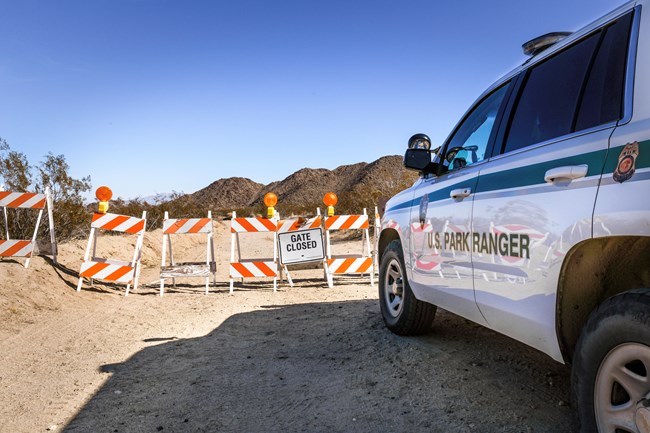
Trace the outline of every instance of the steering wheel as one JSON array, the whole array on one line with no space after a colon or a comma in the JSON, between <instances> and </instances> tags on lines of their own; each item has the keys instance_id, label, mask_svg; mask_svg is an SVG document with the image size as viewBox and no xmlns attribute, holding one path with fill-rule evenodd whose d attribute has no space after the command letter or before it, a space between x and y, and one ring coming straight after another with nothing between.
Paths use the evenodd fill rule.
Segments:
<instances>
[{"instance_id":1,"label":"steering wheel","mask_svg":"<svg viewBox=\"0 0 650 433\"><path fill-rule=\"evenodd\" d=\"M469 151L471 156L471 163L474 163L478 161L478 157L477 152L479 146L473 145L465 147L461 146L456 146L448 149L445 158L450 164L453 161L459 151L464 150Z\"/></svg>"},{"instance_id":2,"label":"steering wheel","mask_svg":"<svg viewBox=\"0 0 650 433\"><path fill-rule=\"evenodd\" d=\"M445 159L450 163L452 162L455 157L457 153L463 149L461 146L457 146L448 149L445 155Z\"/></svg>"}]
</instances>

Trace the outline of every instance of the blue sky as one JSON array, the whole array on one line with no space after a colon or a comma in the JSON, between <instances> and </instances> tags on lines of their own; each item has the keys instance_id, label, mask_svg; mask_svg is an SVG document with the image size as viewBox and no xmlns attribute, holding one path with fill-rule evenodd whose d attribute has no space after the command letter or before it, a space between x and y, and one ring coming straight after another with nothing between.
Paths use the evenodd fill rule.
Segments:
<instances>
[{"instance_id":1,"label":"blue sky","mask_svg":"<svg viewBox=\"0 0 650 433\"><path fill-rule=\"evenodd\" d=\"M48 152L65 155L74 177L90 176L94 188L108 184L117 196L129 198L173 191L193 192L220 178L240 176L262 183L280 180L303 167L332 169L340 165L372 161L384 155L402 154L409 136L417 132L427 132L434 143L441 143L466 109L490 83L525 60L520 44L549 31L574 31L623 3L609 0L465 1L379 0L375 1L219 0L204 1L130 0L0 0L3 33L0 39L0 136L8 141L12 149L25 153L32 164L37 164Z\"/></svg>"}]
</instances>

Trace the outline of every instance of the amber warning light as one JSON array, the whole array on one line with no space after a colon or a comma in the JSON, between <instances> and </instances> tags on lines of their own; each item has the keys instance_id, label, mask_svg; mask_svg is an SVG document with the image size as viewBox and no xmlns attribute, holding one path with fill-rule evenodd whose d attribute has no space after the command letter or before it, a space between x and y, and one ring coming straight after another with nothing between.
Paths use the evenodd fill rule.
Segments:
<instances>
[{"instance_id":1,"label":"amber warning light","mask_svg":"<svg viewBox=\"0 0 650 433\"><path fill-rule=\"evenodd\" d=\"M271 219L275 216L275 211L274 207L277 203L278 199L275 193L269 192L264 197L264 202L267 207L267 218Z\"/></svg>"},{"instance_id":2,"label":"amber warning light","mask_svg":"<svg viewBox=\"0 0 650 433\"><path fill-rule=\"evenodd\" d=\"M332 192L329 192L324 195L323 199L324 205L328 206L327 211L328 218L334 215L335 211L334 212L334 207L337 203L338 202L338 198L336 194Z\"/></svg>"},{"instance_id":3,"label":"amber warning light","mask_svg":"<svg viewBox=\"0 0 650 433\"><path fill-rule=\"evenodd\" d=\"M96 191L96 197L99 201L98 209L98 213L107 213L109 205L108 201L112 198L112 191L109 187L105 186L100 186Z\"/></svg>"}]
</instances>

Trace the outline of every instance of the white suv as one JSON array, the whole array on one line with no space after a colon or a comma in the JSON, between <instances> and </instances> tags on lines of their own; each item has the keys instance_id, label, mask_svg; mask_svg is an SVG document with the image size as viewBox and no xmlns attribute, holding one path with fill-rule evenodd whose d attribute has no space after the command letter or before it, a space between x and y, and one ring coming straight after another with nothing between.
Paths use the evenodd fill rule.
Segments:
<instances>
[{"instance_id":1,"label":"white suv","mask_svg":"<svg viewBox=\"0 0 650 433\"><path fill-rule=\"evenodd\" d=\"M403 164L422 173L419 180L411 187L390 199L383 214L378 249L380 256L380 306L386 324L396 334L416 334L429 330L438 306L535 347L556 360L571 364L573 401L581 432L650 432L650 9L650 0L632 1L573 34L552 33L523 45L532 58L490 87L466 113L442 146L433 150L425 134L412 136Z\"/></svg>"}]
</instances>

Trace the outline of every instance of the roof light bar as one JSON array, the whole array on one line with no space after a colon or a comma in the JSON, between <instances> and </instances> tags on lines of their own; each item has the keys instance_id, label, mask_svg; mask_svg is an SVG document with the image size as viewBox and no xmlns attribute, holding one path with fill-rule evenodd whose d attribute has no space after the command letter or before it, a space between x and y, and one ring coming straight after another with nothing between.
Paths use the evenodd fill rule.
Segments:
<instances>
[{"instance_id":1,"label":"roof light bar","mask_svg":"<svg viewBox=\"0 0 650 433\"><path fill-rule=\"evenodd\" d=\"M533 39L523 44L522 48L525 55L534 56L549 47L559 42L564 39L572 33L570 32L551 32Z\"/></svg>"}]
</instances>

